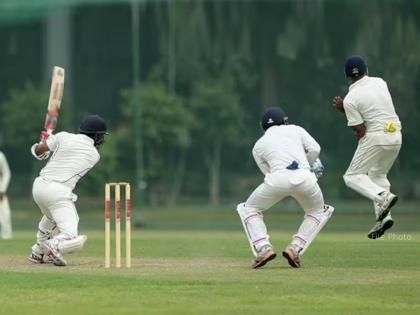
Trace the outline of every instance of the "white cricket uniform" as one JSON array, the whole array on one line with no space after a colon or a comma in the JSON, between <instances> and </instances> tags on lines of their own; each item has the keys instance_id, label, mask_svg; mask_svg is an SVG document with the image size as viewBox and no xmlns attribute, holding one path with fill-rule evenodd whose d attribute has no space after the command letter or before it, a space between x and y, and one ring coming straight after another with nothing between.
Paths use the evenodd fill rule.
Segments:
<instances>
[{"instance_id":1,"label":"white cricket uniform","mask_svg":"<svg viewBox=\"0 0 420 315\"><path fill-rule=\"evenodd\" d=\"M3 239L12 239L12 231L11 214L10 207L7 195L4 195L0 203L0 219L1 235ZM10 169L5 156L1 151L0 154L0 192L6 194L8 187L10 181L11 175Z\"/></svg>"},{"instance_id":2,"label":"white cricket uniform","mask_svg":"<svg viewBox=\"0 0 420 315\"><path fill-rule=\"evenodd\" d=\"M395 110L391 96L385 81L380 78L365 76L349 86L349 91L343 101L345 112L348 122L348 126L352 126L365 124L367 131L364 137L359 140L358 146L351 162L344 176L345 184L364 196L374 201L375 211L378 212L378 207L377 202L381 201L379 195L382 192L390 190L390 183L387 178L387 174L392 166L398 155L402 143L401 124Z\"/></svg>"},{"instance_id":3,"label":"white cricket uniform","mask_svg":"<svg viewBox=\"0 0 420 315\"><path fill-rule=\"evenodd\" d=\"M264 182L258 187L254 191L245 202L238 205L237 209L242 221L254 255L258 257L258 251L267 244L271 246L263 218L262 212L286 197L290 196L297 200L306 213L304 220L292 242L302 248L309 244L319 231L315 232L316 227L324 222L324 199L316 178L315 174L310 171L310 167L318 157L320 152L320 146L306 130L296 125L281 125L268 128L265 133L256 143L253 149L253 156L258 166L265 176ZM292 167L294 161L295 167Z\"/></svg>"},{"instance_id":4,"label":"white cricket uniform","mask_svg":"<svg viewBox=\"0 0 420 315\"><path fill-rule=\"evenodd\" d=\"M51 238L59 240L59 249L67 249L72 240L78 236L78 226L79 218L74 203L78 197L72 192L80 178L84 176L99 161L100 157L98 152L94 145L94 140L87 136L82 134L75 134L63 132L47 137L46 143L52 153L48 162L35 180L33 186L33 198L41 210L43 216L39 224L37 236L37 244L34 245L33 250L40 254L42 253L39 244Z\"/></svg>"}]
</instances>

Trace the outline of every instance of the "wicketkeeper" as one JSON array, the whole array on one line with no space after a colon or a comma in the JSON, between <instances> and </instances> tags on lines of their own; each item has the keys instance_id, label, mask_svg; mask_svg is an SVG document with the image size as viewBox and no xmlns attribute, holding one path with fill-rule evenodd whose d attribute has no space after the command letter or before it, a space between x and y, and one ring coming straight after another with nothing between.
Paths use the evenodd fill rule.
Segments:
<instances>
[{"instance_id":1,"label":"wicketkeeper","mask_svg":"<svg viewBox=\"0 0 420 315\"><path fill-rule=\"evenodd\" d=\"M79 134L64 132L49 135L45 132L41 132L41 141L31 147L31 153L39 160L46 159L51 155L48 162L33 183L33 197L43 215L38 225L37 242L32 247L32 251L28 258L31 262L38 263L51 262L58 266L63 266L67 264L62 254L80 250L88 238L84 235L78 235L78 227L79 217L74 203L78 197L72 192L78 182L100 159L98 149L104 141L104 136L107 132L107 125L103 118L96 115L84 117L79 129Z\"/></svg>"},{"instance_id":2,"label":"wicketkeeper","mask_svg":"<svg viewBox=\"0 0 420 315\"><path fill-rule=\"evenodd\" d=\"M301 267L300 257L305 251L332 215L334 208L324 204L323 196L316 179L323 174L324 168L319 160L320 146L308 132L300 126L288 124L288 119L282 109L275 107L267 109L262 115L261 124L265 133L256 143L252 152L255 160L260 169L265 176L264 182L258 187L254 191L245 202L238 205L237 209L255 258L252 264L252 268L259 268L277 256L269 240L266 226L263 220L263 211L269 208L286 197L290 196L297 200L304 210L305 214L303 221L297 232L290 243L282 253L292 267L297 268Z\"/></svg>"}]
</instances>

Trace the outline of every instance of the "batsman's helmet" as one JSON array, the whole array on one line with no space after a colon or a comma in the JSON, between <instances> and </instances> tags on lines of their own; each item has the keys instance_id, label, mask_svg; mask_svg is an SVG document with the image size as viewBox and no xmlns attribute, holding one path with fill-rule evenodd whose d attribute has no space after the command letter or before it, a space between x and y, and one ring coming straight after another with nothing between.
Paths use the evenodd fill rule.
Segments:
<instances>
[{"instance_id":1,"label":"batsman's helmet","mask_svg":"<svg viewBox=\"0 0 420 315\"><path fill-rule=\"evenodd\" d=\"M107 134L107 125L104 119L101 117L97 115L89 115L85 117L84 117L80 125L79 130L80 133L89 134Z\"/></svg>"},{"instance_id":2,"label":"batsman's helmet","mask_svg":"<svg viewBox=\"0 0 420 315\"><path fill-rule=\"evenodd\" d=\"M265 132L269 127L276 125L288 124L288 118L283 110L279 107L271 107L266 109L263 113L261 117L261 125Z\"/></svg>"},{"instance_id":3,"label":"batsman's helmet","mask_svg":"<svg viewBox=\"0 0 420 315\"><path fill-rule=\"evenodd\" d=\"M345 63L345 73L347 77L360 77L366 74L367 72L367 67L365 62L361 56L357 55L353 55L353 56L348 57Z\"/></svg>"}]
</instances>

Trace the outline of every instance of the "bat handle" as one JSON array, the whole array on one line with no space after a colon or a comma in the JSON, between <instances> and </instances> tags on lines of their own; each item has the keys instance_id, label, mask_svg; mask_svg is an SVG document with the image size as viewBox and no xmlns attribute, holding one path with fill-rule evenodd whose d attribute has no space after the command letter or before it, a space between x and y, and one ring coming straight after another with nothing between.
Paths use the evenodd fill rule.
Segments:
<instances>
[{"instance_id":1,"label":"bat handle","mask_svg":"<svg viewBox=\"0 0 420 315\"><path fill-rule=\"evenodd\" d=\"M41 131L40 136L40 141L44 141L50 136L50 132L43 130L45 131Z\"/></svg>"}]
</instances>

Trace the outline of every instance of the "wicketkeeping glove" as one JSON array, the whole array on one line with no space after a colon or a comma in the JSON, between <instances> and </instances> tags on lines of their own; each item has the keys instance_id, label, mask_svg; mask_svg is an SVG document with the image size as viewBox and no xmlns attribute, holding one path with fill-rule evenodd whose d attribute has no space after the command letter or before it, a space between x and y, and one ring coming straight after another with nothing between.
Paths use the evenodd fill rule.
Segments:
<instances>
[{"instance_id":1,"label":"wicketkeeping glove","mask_svg":"<svg viewBox=\"0 0 420 315\"><path fill-rule=\"evenodd\" d=\"M325 168L319 158L317 158L315 162L313 164L311 168L311 172L313 172L316 176L318 178L322 176L325 171Z\"/></svg>"}]
</instances>

